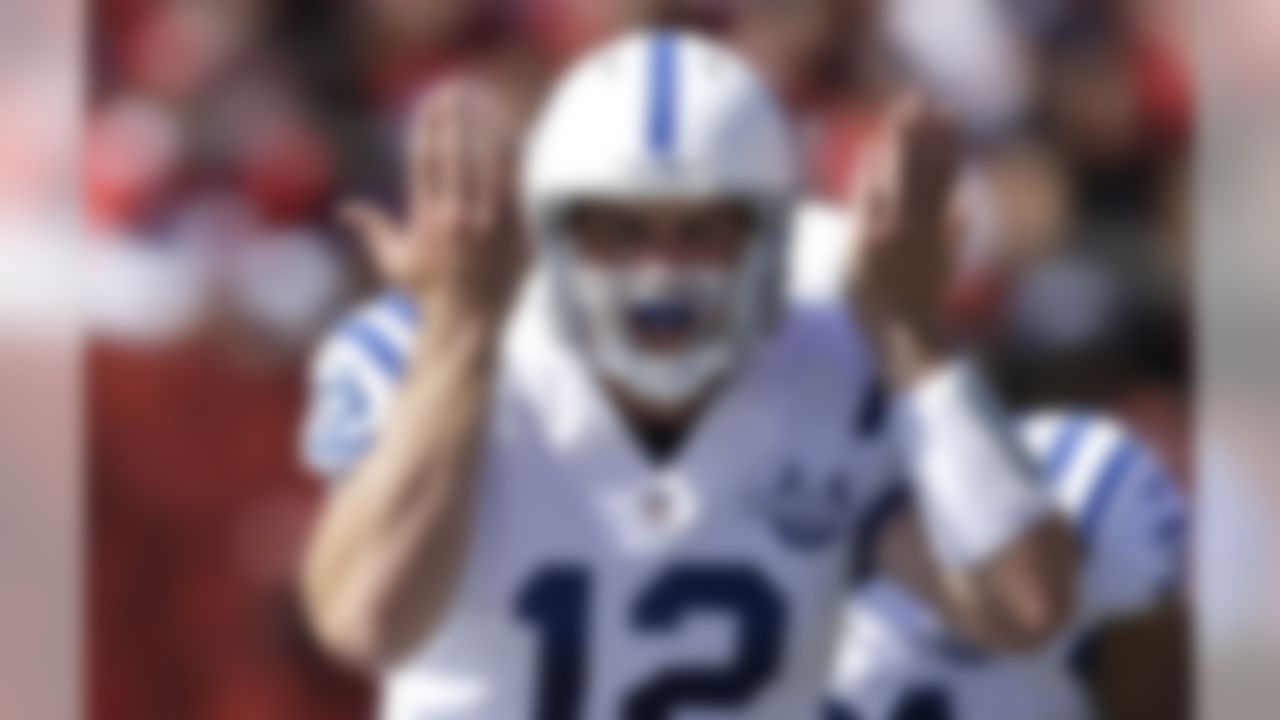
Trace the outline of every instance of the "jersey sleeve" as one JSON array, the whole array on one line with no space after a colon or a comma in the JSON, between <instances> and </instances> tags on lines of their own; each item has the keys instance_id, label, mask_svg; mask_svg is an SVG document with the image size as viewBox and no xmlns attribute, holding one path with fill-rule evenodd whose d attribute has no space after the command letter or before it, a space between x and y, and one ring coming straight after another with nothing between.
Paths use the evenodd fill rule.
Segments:
<instances>
[{"instance_id":1,"label":"jersey sleeve","mask_svg":"<svg viewBox=\"0 0 1280 720\"><path fill-rule=\"evenodd\" d=\"M825 720L897 720L904 717L941 718L951 716L946 712L935 714L905 714L913 698L930 688L940 687L944 681L941 664L916 634L919 621L932 628L937 622L923 606L908 592L897 590L892 581L877 581L871 583L853 600L844 605L838 630L838 638L827 685L827 699L819 716Z\"/></svg>"},{"instance_id":2,"label":"jersey sleeve","mask_svg":"<svg viewBox=\"0 0 1280 720\"><path fill-rule=\"evenodd\" d=\"M403 375L409 347L417 330L417 311L408 300L400 295L388 294L369 302L344 318L320 345L312 361L309 379L309 397L300 440L302 460L308 469L328 481L336 481L348 473L370 448L389 412L395 390Z\"/></svg>"},{"instance_id":3,"label":"jersey sleeve","mask_svg":"<svg viewBox=\"0 0 1280 720\"><path fill-rule=\"evenodd\" d=\"M1188 510L1180 488L1154 454L1120 424L1096 416L1078 415L1037 422L1030 444L1040 449L1038 453L1059 505L1071 519L1080 539L1084 562L1081 592L1081 616L1097 620L1142 612L1173 596L1182 586L1187 538Z\"/></svg>"}]
</instances>

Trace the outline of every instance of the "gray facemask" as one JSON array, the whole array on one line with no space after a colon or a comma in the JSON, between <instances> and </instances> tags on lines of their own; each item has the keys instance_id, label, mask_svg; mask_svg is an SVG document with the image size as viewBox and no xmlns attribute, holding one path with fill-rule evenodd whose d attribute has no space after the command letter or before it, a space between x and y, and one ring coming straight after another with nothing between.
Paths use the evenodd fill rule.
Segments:
<instances>
[{"instance_id":1,"label":"gray facemask","mask_svg":"<svg viewBox=\"0 0 1280 720\"><path fill-rule=\"evenodd\" d=\"M770 243L758 237L736 267L725 269L697 268L679 269L653 265L623 270L604 269L583 261L572 251L562 252L562 295L574 334L588 362L598 373L656 405L678 406L691 401L732 370L750 344L772 320L768 298L773 280L769 266L774 263ZM681 351L654 351L639 345L632 333L633 328L647 325L659 330L678 330L692 339Z\"/></svg>"}]
</instances>

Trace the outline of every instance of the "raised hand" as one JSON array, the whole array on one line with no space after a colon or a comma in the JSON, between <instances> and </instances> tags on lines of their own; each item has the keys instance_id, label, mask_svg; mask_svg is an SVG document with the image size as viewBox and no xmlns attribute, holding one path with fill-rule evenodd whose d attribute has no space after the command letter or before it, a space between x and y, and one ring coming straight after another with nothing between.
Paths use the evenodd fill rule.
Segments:
<instances>
[{"instance_id":1,"label":"raised hand","mask_svg":"<svg viewBox=\"0 0 1280 720\"><path fill-rule=\"evenodd\" d=\"M518 232L513 195L514 133L509 115L495 94L478 81L458 79L447 82L424 98L415 115L410 137L407 176L408 210L404 221L396 221L372 204L356 201L344 205L342 218L358 232L382 278L430 307L432 314L455 313L491 320L500 320L518 284L524 262L525 249Z\"/></svg>"},{"instance_id":2,"label":"raised hand","mask_svg":"<svg viewBox=\"0 0 1280 720\"><path fill-rule=\"evenodd\" d=\"M948 340L942 317L943 299L952 276L959 216L955 201L959 148L954 126L944 114L914 99L895 109L885 136L871 153L851 201L859 229L852 248L849 272L850 292L854 310L880 350L891 377L907 383L937 363L947 353Z\"/></svg>"}]
</instances>

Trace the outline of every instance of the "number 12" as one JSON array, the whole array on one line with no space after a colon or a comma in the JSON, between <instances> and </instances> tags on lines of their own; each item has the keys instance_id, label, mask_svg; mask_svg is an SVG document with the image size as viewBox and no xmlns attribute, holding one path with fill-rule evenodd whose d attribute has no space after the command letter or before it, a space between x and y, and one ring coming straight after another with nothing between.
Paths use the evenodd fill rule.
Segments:
<instances>
[{"instance_id":1,"label":"number 12","mask_svg":"<svg viewBox=\"0 0 1280 720\"><path fill-rule=\"evenodd\" d=\"M674 566L660 575L640 594L630 611L632 626L640 633L672 632L686 617L696 613L719 613L729 615L736 629L736 646L732 661L722 666L674 665L627 693L619 717L625 720L664 720L686 706L738 709L754 698L779 668L786 622L785 606L774 586L752 567L726 564L689 564ZM585 567L559 564L537 573L525 585L516 600L516 614L538 634L539 650L535 720L580 720L584 715L583 703L589 681L591 578Z\"/></svg>"}]
</instances>

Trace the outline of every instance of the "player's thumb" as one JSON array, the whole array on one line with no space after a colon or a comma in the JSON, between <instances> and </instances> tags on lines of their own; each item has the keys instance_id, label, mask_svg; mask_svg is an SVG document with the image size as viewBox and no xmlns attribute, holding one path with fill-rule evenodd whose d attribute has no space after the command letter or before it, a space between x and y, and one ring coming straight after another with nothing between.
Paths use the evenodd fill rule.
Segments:
<instances>
[{"instance_id":1,"label":"player's thumb","mask_svg":"<svg viewBox=\"0 0 1280 720\"><path fill-rule=\"evenodd\" d=\"M357 236L375 265L384 272L392 271L395 263L393 258L396 248L399 230L395 222L382 210L370 202L359 200L347 200L339 207L338 219Z\"/></svg>"}]
</instances>

